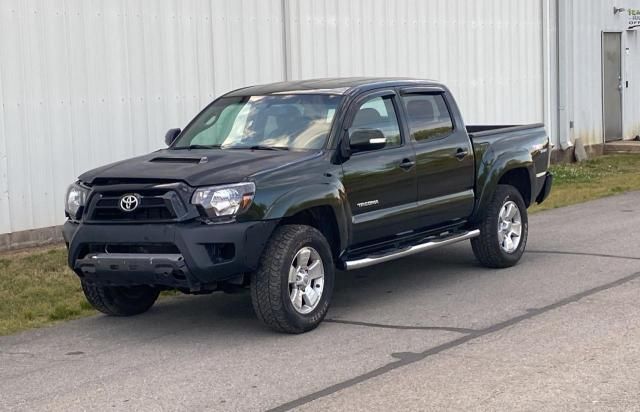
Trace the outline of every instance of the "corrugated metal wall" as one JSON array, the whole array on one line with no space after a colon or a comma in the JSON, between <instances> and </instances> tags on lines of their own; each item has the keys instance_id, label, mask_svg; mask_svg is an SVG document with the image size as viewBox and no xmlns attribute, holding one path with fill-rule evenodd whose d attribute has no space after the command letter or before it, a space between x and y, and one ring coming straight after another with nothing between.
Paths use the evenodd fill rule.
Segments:
<instances>
[{"instance_id":1,"label":"corrugated metal wall","mask_svg":"<svg viewBox=\"0 0 640 412\"><path fill-rule=\"evenodd\" d=\"M623 37L623 41L629 49L629 54L624 56L625 61L624 64L625 77L629 82L629 88L625 89L623 97L624 114L623 115L625 139L632 139L640 135L640 29L633 31L628 31ZM636 9L640 9L640 1L635 1L634 5Z\"/></svg>"},{"instance_id":2,"label":"corrugated metal wall","mask_svg":"<svg viewBox=\"0 0 640 412\"><path fill-rule=\"evenodd\" d=\"M398 75L443 80L457 97L467 123L522 123L543 121L542 0L518 1L517 5L511 0L488 0L478 1L456 0L392 0L316 0L290 2L290 34L291 73L294 78L361 75L384 76Z\"/></svg>"},{"instance_id":3,"label":"corrugated metal wall","mask_svg":"<svg viewBox=\"0 0 640 412\"><path fill-rule=\"evenodd\" d=\"M629 82L629 87L624 89L623 98L623 116L625 139L632 139L640 135L640 28L633 31L628 31L623 34L623 48L629 48L628 54L623 54L623 60L624 80ZM632 7L637 10L640 10L640 0L628 0L628 7Z\"/></svg>"},{"instance_id":4,"label":"corrugated metal wall","mask_svg":"<svg viewBox=\"0 0 640 412\"><path fill-rule=\"evenodd\" d=\"M63 203L65 187L84 170L162 147L164 134L169 127L182 126L216 95L247 84L281 80L284 75L282 9L280 0L209 1L127 0L1 0L0 5L0 102L0 234L61 224L64 218Z\"/></svg>"},{"instance_id":5,"label":"corrugated metal wall","mask_svg":"<svg viewBox=\"0 0 640 412\"><path fill-rule=\"evenodd\" d=\"M63 220L63 200L65 187L84 170L161 147L165 130L184 125L199 109L219 94L244 85L307 77L362 75L414 76L441 79L449 84L458 97L468 123L517 123L543 120L542 0L511 1L419 0L170 0L1 0L0 9L0 234L61 224Z\"/></svg>"},{"instance_id":6,"label":"corrugated metal wall","mask_svg":"<svg viewBox=\"0 0 640 412\"><path fill-rule=\"evenodd\" d=\"M623 117L625 138L632 138L640 133L640 35L637 31L626 31L628 24L628 16L626 11L614 16L613 6L627 9L631 8L640 9L640 0L555 0L565 2L568 22L566 28L569 32L570 44L567 45L565 61L570 82L568 86L569 91L568 120L573 121L574 127L569 133L572 141L581 137L586 145L603 144L602 87L602 31L622 32L622 49L629 48L629 55L623 53L623 82L629 81L629 88L623 89Z\"/></svg>"}]
</instances>

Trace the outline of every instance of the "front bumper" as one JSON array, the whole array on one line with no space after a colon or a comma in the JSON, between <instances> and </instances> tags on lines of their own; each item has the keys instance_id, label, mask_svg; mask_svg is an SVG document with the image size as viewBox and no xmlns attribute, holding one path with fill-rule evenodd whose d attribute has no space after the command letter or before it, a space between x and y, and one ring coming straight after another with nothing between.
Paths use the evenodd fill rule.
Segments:
<instances>
[{"instance_id":1,"label":"front bumper","mask_svg":"<svg viewBox=\"0 0 640 412\"><path fill-rule=\"evenodd\" d=\"M63 227L63 234L68 246L68 264L78 276L89 282L111 285L158 285L195 291L212 289L216 283L255 270L265 245L278 222L274 220L264 221L207 225L197 222L169 224L93 224L66 222ZM147 248L158 245L172 250L147 252Z\"/></svg>"}]
</instances>

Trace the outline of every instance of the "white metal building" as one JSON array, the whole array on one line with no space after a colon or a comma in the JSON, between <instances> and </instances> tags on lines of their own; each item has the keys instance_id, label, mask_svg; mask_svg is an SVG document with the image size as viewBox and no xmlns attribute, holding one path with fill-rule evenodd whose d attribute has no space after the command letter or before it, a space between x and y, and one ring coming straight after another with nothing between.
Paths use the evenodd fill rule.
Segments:
<instances>
[{"instance_id":1,"label":"white metal building","mask_svg":"<svg viewBox=\"0 0 640 412\"><path fill-rule=\"evenodd\" d=\"M596 149L607 139L632 138L640 133L640 42L637 23L640 16L640 0L316 0L0 0L0 249L58 236L56 226L63 222L63 199L66 187L83 170L162 147L164 131L172 127L183 127L203 106L225 91L250 84L311 77L376 75L431 78L445 81L456 95L469 124L512 124L544 121L556 147L567 151L577 138Z\"/></svg>"}]
</instances>

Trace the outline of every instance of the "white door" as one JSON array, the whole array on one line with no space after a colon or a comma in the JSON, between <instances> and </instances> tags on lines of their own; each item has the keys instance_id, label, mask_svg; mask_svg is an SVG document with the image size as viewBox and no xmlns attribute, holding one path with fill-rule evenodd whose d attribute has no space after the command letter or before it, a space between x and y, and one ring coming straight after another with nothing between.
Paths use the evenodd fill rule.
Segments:
<instances>
[{"instance_id":1,"label":"white door","mask_svg":"<svg viewBox=\"0 0 640 412\"><path fill-rule=\"evenodd\" d=\"M622 90L623 88L622 73L621 33L603 33L602 46L603 72L603 114L605 142L619 140L623 139L622 110Z\"/></svg>"}]
</instances>

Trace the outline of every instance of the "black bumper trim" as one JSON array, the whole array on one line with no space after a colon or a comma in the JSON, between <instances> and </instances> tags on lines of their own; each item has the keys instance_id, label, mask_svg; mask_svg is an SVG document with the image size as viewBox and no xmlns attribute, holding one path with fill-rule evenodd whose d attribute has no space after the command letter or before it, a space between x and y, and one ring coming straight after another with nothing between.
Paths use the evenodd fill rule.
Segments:
<instances>
[{"instance_id":1,"label":"black bumper trim","mask_svg":"<svg viewBox=\"0 0 640 412\"><path fill-rule=\"evenodd\" d=\"M93 282L125 285L138 284L156 284L196 291L202 290L216 283L256 269L262 252L278 221L241 222L213 225L206 225L198 222L167 224L94 224L66 222L63 228L64 237L69 246L68 265L81 277ZM129 244L168 243L176 246L180 259L173 255L163 258L154 255L142 254L137 258L131 254L125 259L121 259L120 263L112 261L113 257L102 256L98 259L92 259L92 251L87 251L88 245L97 244ZM227 259L220 260L211 254L211 244L234 244L235 254ZM163 273L163 269L172 269L170 274ZM104 264L94 260L102 260Z\"/></svg>"},{"instance_id":2,"label":"black bumper trim","mask_svg":"<svg viewBox=\"0 0 640 412\"><path fill-rule=\"evenodd\" d=\"M138 284L143 283L145 284L188 287L187 277L189 272L182 255L178 254L130 254L91 253L83 258L76 261L74 269L82 274L83 278L87 280L107 284L121 284L125 283Z\"/></svg>"}]
</instances>

